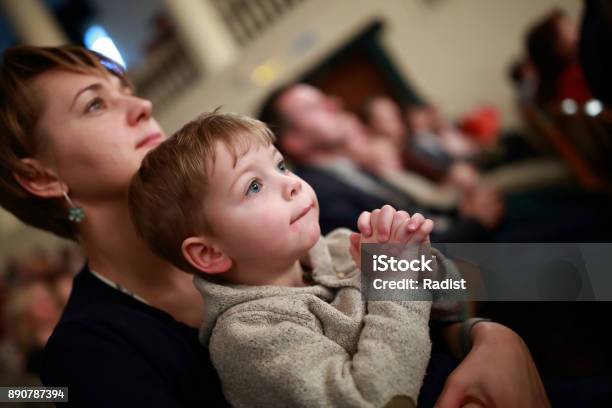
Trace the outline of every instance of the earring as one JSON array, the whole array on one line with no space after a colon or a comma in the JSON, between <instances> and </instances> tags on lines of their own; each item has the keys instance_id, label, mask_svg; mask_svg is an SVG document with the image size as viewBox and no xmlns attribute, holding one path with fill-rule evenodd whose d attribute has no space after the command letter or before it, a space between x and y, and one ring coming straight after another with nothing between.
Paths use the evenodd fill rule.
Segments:
<instances>
[{"instance_id":1,"label":"earring","mask_svg":"<svg viewBox=\"0 0 612 408\"><path fill-rule=\"evenodd\" d=\"M66 191L63 194L70 206L68 215L68 219L73 222L78 223L80 223L85 217L85 213L83 209L75 205L69 197Z\"/></svg>"}]
</instances>

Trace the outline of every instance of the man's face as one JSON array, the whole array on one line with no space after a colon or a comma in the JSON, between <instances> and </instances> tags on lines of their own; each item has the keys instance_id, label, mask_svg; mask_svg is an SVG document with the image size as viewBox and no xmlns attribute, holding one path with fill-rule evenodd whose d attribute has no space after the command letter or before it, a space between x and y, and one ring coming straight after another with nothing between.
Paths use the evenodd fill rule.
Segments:
<instances>
[{"instance_id":1,"label":"man's face","mask_svg":"<svg viewBox=\"0 0 612 408\"><path fill-rule=\"evenodd\" d=\"M307 85L299 84L286 91L278 100L277 107L290 122L294 130L300 133L300 137L307 138L310 144L323 147L332 147L343 144L346 136L342 124L342 109L337 100L324 94L316 88Z\"/></svg>"},{"instance_id":2,"label":"man's face","mask_svg":"<svg viewBox=\"0 0 612 408\"><path fill-rule=\"evenodd\" d=\"M406 131L401 112L398 106L391 100L387 98L378 98L372 102L370 110L371 126L374 130L382 135L390 138L395 141L400 141L405 135Z\"/></svg>"},{"instance_id":3,"label":"man's face","mask_svg":"<svg viewBox=\"0 0 612 408\"><path fill-rule=\"evenodd\" d=\"M273 145L268 146L255 144L234 163L234 158L225 145L217 141L215 165L209 180L210 187L204 202L206 217L210 220L216 241L225 254L231 258L235 265L247 265L251 268L270 268L287 266L294 262L314 246L320 237L319 216L319 208L316 196L310 185L286 169L282 156Z\"/></svg>"}]
</instances>

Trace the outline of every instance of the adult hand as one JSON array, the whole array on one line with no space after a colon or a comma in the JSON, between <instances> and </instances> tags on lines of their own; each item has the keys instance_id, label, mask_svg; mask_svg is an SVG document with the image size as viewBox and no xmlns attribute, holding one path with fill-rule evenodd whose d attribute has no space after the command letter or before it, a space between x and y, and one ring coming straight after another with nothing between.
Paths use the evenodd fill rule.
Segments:
<instances>
[{"instance_id":1,"label":"adult hand","mask_svg":"<svg viewBox=\"0 0 612 408\"><path fill-rule=\"evenodd\" d=\"M485 227L492 229L498 225L504 215L505 209L500 193L494 187L482 186L472 191L464 194L458 210L462 216L468 218L472 218L476 220Z\"/></svg>"},{"instance_id":2,"label":"adult hand","mask_svg":"<svg viewBox=\"0 0 612 408\"><path fill-rule=\"evenodd\" d=\"M461 364L451 373L436 404L436 408L483 407L507 407L542 408L551 407L541 380L528 348L520 337L510 329L500 324L489 322L482 322L475 325L472 329L473 347Z\"/></svg>"},{"instance_id":3,"label":"adult hand","mask_svg":"<svg viewBox=\"0 0 612 408\"><path fill-rule=\"evenodd\" d=\"M480 175L477 169L471 164L462 162L458 162L450 166L447 175L445 179L445 183L458 189L465 194L474 190L480 182Z\"/></svg>"}]
</instances>

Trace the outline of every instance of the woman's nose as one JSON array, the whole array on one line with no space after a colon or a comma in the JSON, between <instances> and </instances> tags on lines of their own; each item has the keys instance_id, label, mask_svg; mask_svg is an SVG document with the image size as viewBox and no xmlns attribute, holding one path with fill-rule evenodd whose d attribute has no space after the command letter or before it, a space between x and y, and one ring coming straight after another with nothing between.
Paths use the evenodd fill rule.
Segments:
<instances>
[{"instance_id":1,"label":"woman's nose","mask_svg":"<svg viewBox=\"0 0 612 408\"><path fill-rule=\"evenodd\" d=\"M152 114L152 104L149 100L143 99L136 97L129 97L128 104L128 123L133 126L139 123L140 121L145 120L150 118Z\"/></svg>"},{"instance_id":2,"label":"woman's nose","mask_svg":"<svg viewBox=\"0 0 612 408\"><path fill-rule=\"evenodd\" d=\"M288 177L288 179L285 184L284 189L284 198L288 200L292 200L294 197L298 195L302 188L302 185L300 181L294 177Z\"/></svg>"}]
</instances>

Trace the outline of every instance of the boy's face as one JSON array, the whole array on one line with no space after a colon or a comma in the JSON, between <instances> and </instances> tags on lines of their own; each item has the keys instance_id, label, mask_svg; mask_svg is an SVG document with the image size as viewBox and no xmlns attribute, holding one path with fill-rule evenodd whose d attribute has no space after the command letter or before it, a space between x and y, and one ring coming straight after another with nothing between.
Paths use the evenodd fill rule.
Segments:
<instances>
[{"instance_id":1,"label":"boy's face","mask_svg":"<svg viewBox=\"0 0 612 408\"><path fill-rule=\"evenodd\" d=\"M267 146L253 144L244 155L238 158L234 168L234 158L223 143L217 142L214 170L209 178L209 186L204 205L206 216L212 226L217 244L235 265L249 265L249 267L262 267L287 266L295 261L312 247L320 238L319 209L316 196L310 185L286 169L282 156L273 145Z\"/></svg>"}]
</instances>

